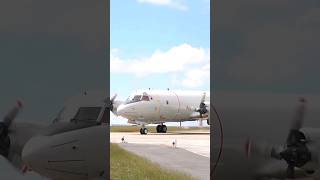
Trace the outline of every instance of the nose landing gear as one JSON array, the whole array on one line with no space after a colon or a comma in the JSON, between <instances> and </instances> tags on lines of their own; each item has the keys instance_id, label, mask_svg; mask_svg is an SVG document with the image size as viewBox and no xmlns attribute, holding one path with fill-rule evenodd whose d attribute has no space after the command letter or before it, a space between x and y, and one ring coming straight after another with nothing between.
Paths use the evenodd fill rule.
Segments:
<instances>
[{"instance_id":1,"label":"nose landing gear","mask_svg":"<svg viewBox=\"0 0 320 180\"><path fill-rule=\"evenodd\" d=\"M156 128L157 133L166 133L167 132L167 128L166 125L160 124L162 125L158 125Z\"/></svg>"}]
</instances>

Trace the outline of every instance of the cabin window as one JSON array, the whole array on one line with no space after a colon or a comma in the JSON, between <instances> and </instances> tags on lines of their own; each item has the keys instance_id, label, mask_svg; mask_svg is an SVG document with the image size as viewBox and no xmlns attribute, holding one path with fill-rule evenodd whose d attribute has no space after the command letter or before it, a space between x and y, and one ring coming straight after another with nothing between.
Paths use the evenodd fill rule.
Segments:
<instances>
[{"instance_id":1,"label":"cabin window","mask_svg":"<svg viewBox=\"0 0 320 180\"><path fill-rule=\"evenodd\" d=\"M78 110L78 111L72 120L73 121L77 122L80 121L96 121L98 119L101 109L101 107L80 107Z\"/></svg>"},{"instance_id":2,"label":"cabin window","mask_svg":"<svg viewBox=\"0 0 320 180\"><path fill-rule=\"evenodd\" d=\"M166 102L167 106L169 103L167 99Z\"/></svg>"}]
</instances>

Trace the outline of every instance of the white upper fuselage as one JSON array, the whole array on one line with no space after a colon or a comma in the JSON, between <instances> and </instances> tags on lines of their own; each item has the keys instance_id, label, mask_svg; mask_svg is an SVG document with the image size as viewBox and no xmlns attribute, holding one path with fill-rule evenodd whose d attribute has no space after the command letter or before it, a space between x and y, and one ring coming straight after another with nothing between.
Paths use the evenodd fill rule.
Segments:
<instances>
[{"instance_id":1,"label":"white upper fuselage","mask_svg":"<svg viewBox=\"0 0 320 180\"><path fill-rule=\"evenodd\" d=\"M210 102L210 93L203 91L186 91L164 90L140 90L130 95L128 99L123 103L118 106L116 111L117 115L119 115L128 119L129 123L135 123L139 124L144 123L148 124L153 123L176 122L198 120L200 117L200 113L195 111L197 110L204 96L204 101L207 106ZM209 112L202 116L207 119Z\"/></svg>"}]
</instances>

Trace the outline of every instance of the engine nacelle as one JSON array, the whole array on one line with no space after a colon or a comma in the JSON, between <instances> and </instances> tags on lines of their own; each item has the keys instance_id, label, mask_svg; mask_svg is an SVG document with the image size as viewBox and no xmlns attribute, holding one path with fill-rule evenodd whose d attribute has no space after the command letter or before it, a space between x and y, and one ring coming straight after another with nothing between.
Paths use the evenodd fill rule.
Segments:
<instances>
[{"instance_id":1,"label":"engine nacelle","mask_svg":"<svg viewBox=\"0 0 320 180\"><path fill-rule=\"evenodd\" d=\"M302 128L300 131L303 133L306 139L307 143L307 147L311 153L311 160L302 167L301 168L305 170L307 171L305 172L312 172L312 174L316 174L318 172L316 172L320 167L319 159L320 155L320 129L318 128Z\"/></svg>"},{"instance_id":2,"label":"engine nacelle","mask_svg":"<svg viewBox=\"0 0 320 180\"><path fill-rule=\"evenodd\" d=\"M305 135L305 136L308 143L312 143L313 144L319 142L319 146L320 144L320 128L303 128L299 130Z\"/></svg>"},{"instance_id":3,"label":"engine nacelle","mask_svg":"<svg viewBox=\"0 0 320 180\"><path fill-rule=\"evenodd\" d=\"M108 165L107 155L108 131L107 126L94 126L91 127L69 131L49 136L40 135L32 138L26 143L22 152L22 159L25 164L33 170L51 179L79 179L83 179L106 178Z\"/></svg>"}]
</instances>

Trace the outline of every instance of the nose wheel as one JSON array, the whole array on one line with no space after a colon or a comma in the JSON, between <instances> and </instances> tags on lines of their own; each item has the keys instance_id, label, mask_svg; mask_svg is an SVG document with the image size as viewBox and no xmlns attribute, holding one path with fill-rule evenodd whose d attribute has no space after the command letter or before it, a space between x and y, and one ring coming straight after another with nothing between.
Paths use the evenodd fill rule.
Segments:
<instances>
[{"instance_id":1,"label":"nose wheel","mask_svg":"<svg viewBox=\"0 0 320 180\"><path fill-rule=\"evenodd\" d=\"M146 128L141 128L140 130L140 134L147 134L148 133L148 129Z\"/></svg>"},{"instance_id":2,"label":"nose wheel","mask_svg":"<svg viewBox=\"0 0 320 180\"><path fill-rule=\"evenodd\" d=\"M158 125L156 128L157 133L166 133L167 132L167 128L166 125Z\"/></svg>"}]
</instances>

